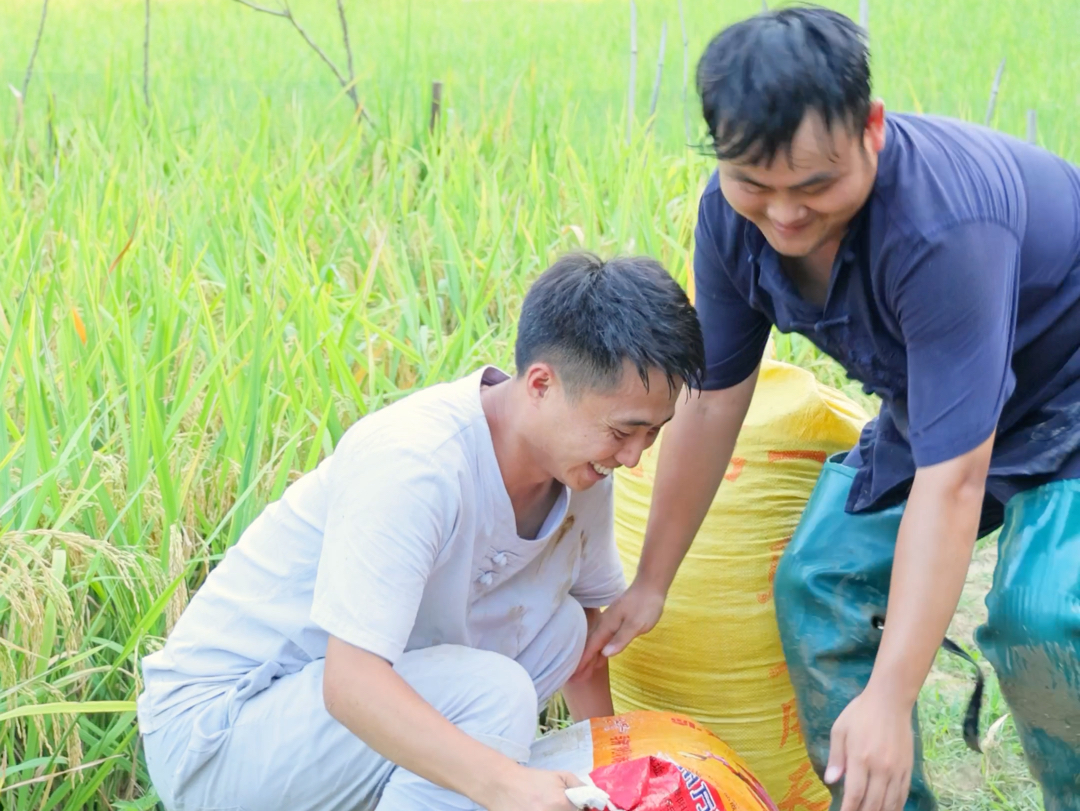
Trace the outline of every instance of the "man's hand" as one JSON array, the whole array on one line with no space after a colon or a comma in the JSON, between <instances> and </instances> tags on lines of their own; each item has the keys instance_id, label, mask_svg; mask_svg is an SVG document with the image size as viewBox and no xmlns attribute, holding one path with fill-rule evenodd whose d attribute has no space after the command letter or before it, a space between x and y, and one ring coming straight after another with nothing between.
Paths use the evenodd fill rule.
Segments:
<instances>
[{"instance_id":1,"label":"man's hand","mask_svg":"<svg viewBox=\"0 0 1080 811\"><path fill-rule=\"evenodd\" d=\"M590 629L582 659L573 677L574 680L588 678L595 668L602 665L606 659L618 654L635 638L652 630L662 615L666 594L638 579L609 607L599 617L598 622Z\"/></svg>"},{"instance_id":2,"label":"man's hand","mask_svg":"<svg viewBox=\"0 0 1080 811\"><path fill-rule=\"evenodd\" d=\"M575 811L575 807L566 796L566 789L583 784L570 772L556 772L517 766L506 777L498 782L490 798L482 798L482 805L489 811Z\"/></svg>"},{"instance_id":3,"label":"man's hand","mask_svg":"<svg viewBox=\"0 0 1080 811\"><path fill-rule=\"evenodd\" d=\"M603 613L595 627L590 629L583 657L573 679L584 678L604 660L619 653L636 637L652 630L660 619L668 591L684 558L712 503L732 454L741 425L749 408L758 374L757 368L746 380L727 389L694 393L677 405L674 418L664 431L652 494L652 500L636 578L630 588Z\"/></svg>"},{"instance_id":4,"label":"man's hand","mask_svg":"<svg viewBox=\"0 0 1080 811\"><path fill-rule=\"evenodd\" d=\"M853 700L841 714L832 728L829 761L824 777L826 783L832 784L844 778L842 811L901 811L908 796L912 776L914 743L912 724L912 705L903 700L868 686L867 690Z\"/></svg>"},{"instance_id":5,"label":"man's hand","mask_svg":"<svg viewBox=\"0 0 1080 811\"><path fill-rule=\"evenodd\" d=\"M898 533L884 632L867 687L840 715L832 728L830 757L824 780L831 784L844 777L843 811L899 811L909 793L914 754L911 712L958 603L976 539L993 441L992 436L972 451L947 462L918 469Z\"/></svg>"}]
</instances>

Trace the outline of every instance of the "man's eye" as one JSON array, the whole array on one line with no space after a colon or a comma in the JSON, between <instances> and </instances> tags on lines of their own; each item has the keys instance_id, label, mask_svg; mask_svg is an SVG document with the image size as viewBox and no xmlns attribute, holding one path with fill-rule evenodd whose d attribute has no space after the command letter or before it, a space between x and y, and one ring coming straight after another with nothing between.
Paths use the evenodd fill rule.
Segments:
<instances>
[{"instance_id":1,"label":"man's eye","mask_svg":"<svg viewBox=\"0 0 1080 811\"><path fill-rule=\"evenodd\" d=\"M612 428L612 435L618 440L624 440L628 438L629 434L623 432Z\"/></svg>"}]
</instances>

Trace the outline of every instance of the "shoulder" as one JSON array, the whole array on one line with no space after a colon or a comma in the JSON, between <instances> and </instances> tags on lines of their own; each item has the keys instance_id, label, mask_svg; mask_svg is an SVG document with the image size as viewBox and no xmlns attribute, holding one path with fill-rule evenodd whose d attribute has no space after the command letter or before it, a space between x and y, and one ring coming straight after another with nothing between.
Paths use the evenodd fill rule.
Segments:
<instances>
[{"instance_id":1,"label":"shoulder","mask_svg":"<svg viewBox=\"0 0 1080 811\"><path fill-rule=\"evenodd\" d=\"M720 189L718 171L714 170L700 198L695 240L698 258L718 263L730 272L737 269L739 257L745 252L748 236L748 221L735 212L728 203Z\"/></svg>"},{"instance_id":2,"label":"shoulder","mask_svg":"<svg viewBox=\"0 0 1080 811\"><path fill-rule=\"evenodd\" d=\"M881 153L878 176L873 195L877 213L884 216L886 229L899 233L908 244L921 240L932 241L936 235L956 226L977 222L994 223L1016 231L1021 229L1026 219L1026 193L1015 151L1019 142L1008 136L974 124L944 117L895 114L889 116L885 150Z\"/></svg>"},{"instance_id":3,"label":"shoulder","mask_svg":"<svg viewBox=\"0 0 1080 811\"><path fill-rule=\"evenodd\" d=\"M339 468L361 460L363 464L389 469L407 466L416 472L451 477L470 465L474 458L479 432L478 419L483 419L476 392L480 383L471 376L460 380L423 389L364 417L347 430L336 447L332 458Z\"/></svg>"}]
</instances>

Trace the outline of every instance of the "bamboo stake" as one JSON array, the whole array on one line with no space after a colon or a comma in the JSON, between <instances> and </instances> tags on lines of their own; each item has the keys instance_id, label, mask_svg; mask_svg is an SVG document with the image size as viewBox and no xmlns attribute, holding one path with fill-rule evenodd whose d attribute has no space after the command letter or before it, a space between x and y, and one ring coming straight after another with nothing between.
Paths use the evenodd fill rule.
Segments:
<instances>
[{"instance_id":1,"label":"bamboo stake","mask_svg":"<svg viewBox=\"0 0 1080 811\"><path fill-rule=\"evenodd\" d=\"M985 125L990 126L995 108L998 94L1006 62L1006 59L1003 57L996 72L992 86L985 118Z\"/></svg>"},{"instance_id":2,"label":"bamboo stake","mask_svg":"<svg viewBox=\"0 0 1080 811\"><path fill-rule=\"evenodd\" d=\"M150 104L149 91L149 50L150 34L151 12L150 0L145 0L145 24L143 50L144 61L143 82L143 91L145 105L149 108Z\"/></svg>"},{"instance_id":3,"label":"bamboo stake","mask_svg":"<svg viewBox=\"0 0 1080 811\"><path fill-rule=\"evenodd\" d=\"M437 80L432 82L432 93L431 108L429 124L429 132L434 132L441 113L441 105L443 84L442 81Z\"/></svg>"},{"instance_id":4,"label":"bamboo stake","mask_svg":"<svg viewBox=\"0 0 1080 811\"><path fill-rule=\"evenodd\" d=\"M635 118L634 112L635 100L637 58L637 14L635 0L630 0L630 59L628 89L628 104L626 138L626 143L630 144L631 140Z\"/></svg>"},{"instance_id":5,"label":"bamboo stake","mask_svg":"<svg viewBox=\"0 0 1080 811\"><path fill-rule=\"evenodd\" d=\"M684 131L687 144L689 144L691 139L689 113L687 102L688 83L689 73L689 45L685 21L683 5L683 0L679 0L678 6L679 10L683 49L683 72L682 103L684 123Z\"/></svg>"},{"instance_id":6,"label":"bamboo stake","mask_svg":"<svg viewBox=\"0 0 1080 811\"><path fill-rule=\"evenodd\" d=\"M650 102L649 119L649 129L651 130L658 102L660 92L663 68L666 48L667 28L667 22L663 22L656 73Z\"/></svg>"}]
</instances>

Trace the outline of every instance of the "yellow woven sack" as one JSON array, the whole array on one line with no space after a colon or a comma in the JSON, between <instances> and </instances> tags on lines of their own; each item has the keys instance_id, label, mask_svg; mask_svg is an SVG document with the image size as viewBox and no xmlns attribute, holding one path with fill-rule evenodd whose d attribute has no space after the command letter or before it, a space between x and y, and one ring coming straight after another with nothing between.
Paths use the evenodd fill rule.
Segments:
<instances>
[{"instance_id":1,"label":"yellow woven sack","mask_svg":"<svg viewBox=\"0 0 1080 811\"><path fill-rule=\"evenodd\" d=\"M610 662L616 713L646 710L680 713L696 718L743 757L782 811L826 811L829 795L811 769L801 737L793 693L784 662L775 616L772 587L778 561L798 522L827 455L854 447L866 417L859 407L837 391L818 384L810 372L779 362L765 359L751 406L724 482L670 590L663 617L657 627ZM644 455L638 467L616 472L616 536L628 580L636 570L646 525L660 442Z\"/></svg>"}]
</instances>

